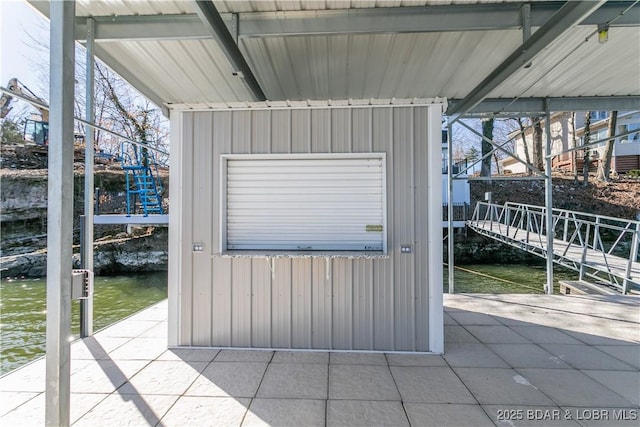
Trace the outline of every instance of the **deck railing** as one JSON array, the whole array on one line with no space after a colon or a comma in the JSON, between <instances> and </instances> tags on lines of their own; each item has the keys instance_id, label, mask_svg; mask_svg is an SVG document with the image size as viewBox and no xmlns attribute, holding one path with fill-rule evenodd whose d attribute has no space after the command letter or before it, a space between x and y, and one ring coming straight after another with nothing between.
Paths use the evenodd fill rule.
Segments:
<instances>
[{"instance_id":1,"label":"deck railing","mask_svg":"<svg viewBox=\"0 0 640 427\"><path fill-rule=\"evenodd\" d=\"M600 280L605 280L625 294L630 285L639 285L640 277L632 276L640 266L638 262L640 241L640 221L623 219L561 209L552 209L554 248L554 261L579 272L581 281L585 275ZM547 231L545 207L507 202L503 205L484 202L477 202L469 225L477 231L486 230L485 234L546 258L546 247Z\"/></svg>"},{"instance_id":2,"label":"deck railing","mask_svg":"<svg viewBox=\"0 0 640 427\"><path fill-rule=\"evenodd\" d=\"M453 203L453 216L452 221L466 221L471 219L470 212L471 212L469 203ZM448 203L443 203L442 211L443 213L443 221L448 221Z\"/></svg>"}]
</instances>

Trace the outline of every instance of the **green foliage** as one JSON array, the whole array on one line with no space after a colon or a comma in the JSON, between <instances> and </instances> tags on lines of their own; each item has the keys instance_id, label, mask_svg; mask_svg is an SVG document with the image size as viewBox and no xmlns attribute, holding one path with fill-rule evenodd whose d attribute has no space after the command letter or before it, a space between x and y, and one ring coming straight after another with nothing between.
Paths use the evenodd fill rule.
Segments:
<instances>
[{"instance_id":1,"label":"green foliage","mask_svg":"<svg viewBox=\"0 0 640 427\"><path fill-rule=\"evenodd\" d=\"M19 127L17 122L5 118L2 122L0 129L0 142L3 144L20 144L24 142L22 132Z\"/></svg>"},{"instance_id":2,"label":"green foliage","mask_svg":"<svg viewBox=\"0 0 640 427\"><path fill-rule=\"evenodd\" d=\"M629 170L626 174L627 177L636 178L640 178L640 169L635 169L633 170Z\"/></svg>"},{"instance_id":3,"label":"green foliage","mask_svg":"<svg viewBox=\"0 0 640 427\"><path fill-rule=\"evenodd\" d=\"M474 161L480 158L480 151L477 147L473 146L470 146L465 152L464 154L466 159L470 161Z\"/></svg>"}]
</instances>

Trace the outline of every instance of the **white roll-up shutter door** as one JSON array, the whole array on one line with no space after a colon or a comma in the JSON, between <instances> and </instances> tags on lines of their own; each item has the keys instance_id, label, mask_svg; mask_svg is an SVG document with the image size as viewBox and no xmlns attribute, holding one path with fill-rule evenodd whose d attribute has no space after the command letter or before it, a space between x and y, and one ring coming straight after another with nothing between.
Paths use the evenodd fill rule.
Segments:
<instances>
[{"instance_id":1,"label":"white roll-up shutter door","mask_svg":"<svg viewBox=\"0 0 640 427\"><path fill-rule=\"evenodd\" d=\"M226 228L226 250L348 250L381 251L385 250L386 221L385 208L386 199L385 158L383 153L373 154L312 155L230 156L224 159L226 202L223 206Z\"/></svg>"}]
</instances>

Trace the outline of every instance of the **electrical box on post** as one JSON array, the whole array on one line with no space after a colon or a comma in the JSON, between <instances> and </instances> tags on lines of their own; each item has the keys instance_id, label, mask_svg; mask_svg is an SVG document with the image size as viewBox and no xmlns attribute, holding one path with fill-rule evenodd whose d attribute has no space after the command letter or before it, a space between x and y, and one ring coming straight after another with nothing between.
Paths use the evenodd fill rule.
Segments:
<instances>
[{"instance_id":1,"label":"electrical box on post","mask_svg":"<svg viewBox=\"0 0 640 427\"><path fill-rule=\"evenodd\" d=\"M93 280L94 276L92 271L81 269L73 269L72 272L72 299L85 299L89 297L93 294Z\"/></svg>"}]
</instances>

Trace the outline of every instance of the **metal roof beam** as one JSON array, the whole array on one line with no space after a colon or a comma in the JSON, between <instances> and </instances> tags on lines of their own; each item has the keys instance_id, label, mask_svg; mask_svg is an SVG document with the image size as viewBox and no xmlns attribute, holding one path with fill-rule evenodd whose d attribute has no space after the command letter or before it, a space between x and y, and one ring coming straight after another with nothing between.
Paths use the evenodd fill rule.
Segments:
<instances>
[{"instance_id":1,"label":"metal roof beam","mask_svg":"<svg viewBox=\"0 0 640 427\"><path fill-rule=\"evenodd\" d=\"M583 20L606 2L604 0L596 1L567 2L545 24L520 46L450 111L451 120L455 121L462 115L470 111L485 98L493 90L519 69L527 64L541 51L565 32Z\"/></svg>"},{"instance_id":2,"label":"metal roof beam","mask_svg":"<svg viewBox=\"0 0 640 427\"><path fill-rule=\"evenodd\" d=\"M477 4L465 5L331 10L230 13L219 14L226 27L231 31L235 16L238 21L238 38L290 36L389 33L416 33L433 32L520 29L523 24L521 4ZM197 14L172 15L96 16L95 41L156 40L176 40L207 39L212 37L211 31ZM610 1L577 25L597 25L609 22L630 6L629 2ZM562 2L540 3L535 2L528 5L527 24L532 27L539 27L545 24L561 6ZM610 26L640 26L640 4L636 4L625 14L614 21ZM84 40L86 36L86 17L77 17L76 22L76 40Z\"/></svg>"},{"instance_id":3,"label":"metal roof beam","mask_svg":"<svg viewBox=\"0 0 640 427\"><path fill-rule=\"evenodd\" d=\"M262 101L266 100L266 97L258 82L228 28L212 1L208 0L195 0L198 15L211 33L219 42L222 49L225 55L235 70L235 73L243 79L257 100Z\"/></svg>"},{"instance_id":4,"label":"metal roof beam","mask_svg":"<svg viewBox=\"0 0 640 427\"><path fill-rule=\"evenodd\" d=\"M213 36L207 27L196 14L182 14L180 15L156 15L104 16L94 17L95 25L95 33L94 40L100 41L169 40L209 39ZM76 17L76 40L82 41L86 40L86 17Z\"/></svg>"},{"instance_id":5,"label":"metal roof beam","mask_svg":"<svg viewBox=\"0 0 640 427\"><path fill-rule=\"evenodd\" d=\"M259 37L282 36L359 34L386 33L418 33L431 32L518 29L522 27L521 4L502 4L455 5L437 6L382 8L306 11L266 12L239 13L240 37ZM586 14L578 21L579 25L597 25L611 21L630 6L629 2L608 2L608 3L591 15ZM563 2L533 2L531 6L530 24L534 27L542 27L561 7ZM615 21L611 26L640 26L640 5L635 5L632 9Z\"/></svg>"},{"instance_id":6,"label":"metal roof beam","mask_svg":"<svg viewBox=\"0 0 640 427\"><path fill-rule=\"evenodd\" d=\"M598 96L594 97L570 97L548 98L549 106L550 110L555 112L568 111L636 111L640 110L640 96ZM494 98L492 99L485 99L468 112L467 115L513 115L526 114L543 115L545 112L545 98L534 98L504 99ZM461 99L451 99L447 100L449 108L445 114L450 115L460 103Z\"/></svg>"}]
</instances>

